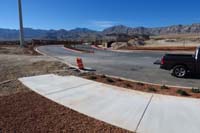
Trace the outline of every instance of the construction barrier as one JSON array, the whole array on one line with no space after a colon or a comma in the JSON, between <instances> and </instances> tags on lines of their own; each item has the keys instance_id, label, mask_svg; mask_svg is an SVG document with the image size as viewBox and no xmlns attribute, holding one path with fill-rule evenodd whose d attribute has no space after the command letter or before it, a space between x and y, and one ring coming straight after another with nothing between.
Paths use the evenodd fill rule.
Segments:
<instances>
[{"instance_id":1,"label":"construction barrier","mask_svg":"<svg viewBox=\"0 0 200 133\"><path fill-rule=\"evenodd\" d=\"M84 68L83 62L81 58L77 58L77 64L78 68L83 70Z\"/></svg>"}]
</instances>

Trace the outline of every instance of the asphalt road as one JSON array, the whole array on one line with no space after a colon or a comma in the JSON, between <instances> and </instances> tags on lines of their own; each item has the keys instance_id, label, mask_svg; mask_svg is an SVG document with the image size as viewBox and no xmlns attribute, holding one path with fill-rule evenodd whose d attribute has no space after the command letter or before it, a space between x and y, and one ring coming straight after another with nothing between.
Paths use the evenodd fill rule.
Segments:
<instances>
[{"instance_id":1,"label":"asphalt road","mask_svg":"<svg viewBox=\"0 0 200 133\"><path fill-rule=\"evenodd\" d=\"M162 57L166 52L159 52L141 51L137 51L129 53L100 50L95 49L88 46L79 46L79 48L90 50L94 50L94 53L79 53L64 49L63 46L60 46L51 45L47 46L42 46L38 47L38 50L50 56L56 57L65 61L71 64L76 65L76 58L80 56L83 60L85 66L88 67L95 69L98 73L105 74L113 75L114 76L118 76L135 80L154 83L158 84L173 85L177 86L196 87L200 87L200 79L198 78L193 78L181 79L171 76L170 72L169 71L161 70L158 65L154 65L153 62L154 62Z\"/></svg>"}]
</instances>

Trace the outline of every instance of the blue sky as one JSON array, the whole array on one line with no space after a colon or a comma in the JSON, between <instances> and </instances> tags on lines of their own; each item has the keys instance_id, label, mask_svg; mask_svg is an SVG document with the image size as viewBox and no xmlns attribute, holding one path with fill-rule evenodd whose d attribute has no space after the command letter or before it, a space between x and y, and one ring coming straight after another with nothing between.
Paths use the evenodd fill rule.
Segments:
<instances>
[{"instance_id":1,"label":"blue sky","mask_svg":"<svg viewBox=\"0 0 200 133\"><path fill-rule=\"evenodd\" d=\"M196 0L22 0L23 7L24 27L29 27L43 29L71 29L79 27L83 27L92 29L97 30L101 30L108 27L121 24L134 27L142 26L149 27L156 27L179 24L183 24L200 23L200 1ZM0 0L0 28L5 28L18 29L18 9L17 0Z\"/></svg>"}]
</instances>

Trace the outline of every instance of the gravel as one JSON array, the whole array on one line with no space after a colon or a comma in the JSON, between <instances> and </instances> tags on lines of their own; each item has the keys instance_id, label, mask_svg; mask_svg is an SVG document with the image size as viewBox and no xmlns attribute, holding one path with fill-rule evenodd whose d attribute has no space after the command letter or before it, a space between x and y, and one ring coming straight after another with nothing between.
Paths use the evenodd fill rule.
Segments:
<instances>
[{"instance_id":1,"label":"gravel","mask_svg":"<svg viewBox=\"0 0 200 133\"><path fill-rule=\"evenodd\" d=\"M57 104L35 93L30 91L31 92L21 92L12 95L0 97L0 129L3 132L16 132L25 133L30 132L28 133L43 132L54 132L52 133L61 132L65 132L69 133L76 132L96 132L103 133L101 132L109 133L113 132L114 133L128 133L129 131L122 129L116 127L94 119L81 114L70 109Z\"/></svg>"}]
</instances>

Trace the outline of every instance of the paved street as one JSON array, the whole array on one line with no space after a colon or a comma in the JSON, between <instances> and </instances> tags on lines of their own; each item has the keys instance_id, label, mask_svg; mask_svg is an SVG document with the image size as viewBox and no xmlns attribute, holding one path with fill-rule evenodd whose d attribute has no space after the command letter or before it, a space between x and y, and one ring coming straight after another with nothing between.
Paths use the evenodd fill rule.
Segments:
<instances>
[{"instance_id":1,"label":"paved street","mask_svg":"<svg viewBox=\"0 0 200 133\"><path fill-rule=\"evenodd\" d=\"M76 59L77 57L81 57L83 59L85 66L90 67L97 70L97 72L103 74L107 74L115 76L118 76L131 79L136 80L161 84L172 85L180 86L193 87L200 87L200 79L191 78L185 79L179 79L175 77L171 76L170 72L169 71L161 70L158 65L154 65L153 62L154 62L162 57L166 52L161 52L141 51L137 51L129 53L118 52L99 50L92 48L88 46L81 46L82 49L91 50L95 51L93 52L95 53L79 53L68 50L63 48L64 47L60 45L58 46L53 45L49 46L42 46L37 49L48 55L58 58L74 65L76 65Z\"/></svg>"}]
</instances>

